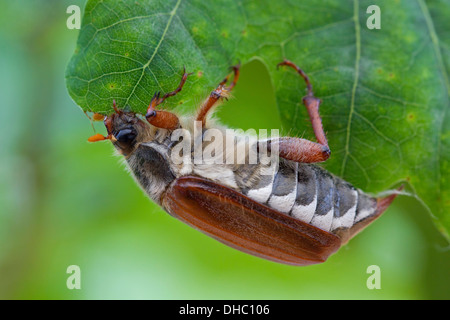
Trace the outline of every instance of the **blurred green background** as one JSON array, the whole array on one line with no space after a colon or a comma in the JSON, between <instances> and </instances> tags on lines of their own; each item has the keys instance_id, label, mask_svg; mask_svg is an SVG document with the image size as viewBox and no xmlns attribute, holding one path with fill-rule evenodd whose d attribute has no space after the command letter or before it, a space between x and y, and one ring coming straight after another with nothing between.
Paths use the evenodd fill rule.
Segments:
<instances>
[{"instance_id":1,"label":"blurred green background","mask_svg":"<svg viewBox=\"0 0 450 320\"><path fill-rule=\"evenodd\" d=\"M78 31L66 29L67 5L75 4L83 8L85 1L10 1L0 0L0 97L0 137L0 297L4 299L450 299L450 254L448 244L436 230L430 217L417 199L399 197L385 215L334 255L324 264L306 267L295 267L276 264L231 249L172 218L150 202L127 173L120 159L114 155L110 142L90 144L85 140L94 133L90 121L68 96L64 80L65 67L75 47ZM231 100L217 113L224 123L240 128L281 128L268 75L261 62L254 61L242 68L242 76ZM77 264L81 269L81 290L68 290L66 268ZM381 269L381 290L369 290L366 285L369 265L378 265ZM95 127L100 133L104 130L99 122Z\"/></svg>"}]
</instances>

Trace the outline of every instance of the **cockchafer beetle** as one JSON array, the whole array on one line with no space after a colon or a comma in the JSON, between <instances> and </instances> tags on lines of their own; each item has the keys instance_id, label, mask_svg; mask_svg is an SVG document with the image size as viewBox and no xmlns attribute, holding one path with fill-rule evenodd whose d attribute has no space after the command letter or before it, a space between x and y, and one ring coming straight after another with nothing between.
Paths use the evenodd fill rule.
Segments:
<instances>
[{"instance_id":1,"label":"cockchafer beetle","mask_svg":"<svg viewBox=\"0 0 450 320\"><path fill-rule=\"evenodd\" d=\"M275 155L276 164L259 161L255 163L226 161L221 163L195 162L195 148L201 151L212 150L215 158L223 160L236 159L236 151L244 139L237 134L231 134L232 144L224 143L222 139L205 139L198 144L198 137L203 138L209 129L215 129L225 137L230 138L230 133L210 116L220 99L226 98L239 79L239 66L233 67L234 75L233 81L228 85L229 75L222 81L201 106L195 115L185 116L157 108L165 100L181 91L189 75L184 71L180 84L175 90L162 96L156 92L150 103L145 118L135 113L118 109L114 103L114 113L103 117L108 136L94 135L89 141L111 140L118 152L123 155L135 179L150 198L176 218L229 246L256 256L281 263L295 265L308 265L323 262L343 245L382 214L394 199L395 193L383 198L372 197L317 165L330 157L330 151L319 113L320 100L314 96L309 77L291 61L285 60L278 65L292 67L306 81L307 93L302 102L307 109L317 142L295 137L285 137L253 141L252 145L244 148L258 151L265 146L270 156ZM174 133L182 129L192 134L195 128L195 122L200 130L191 140L184 136L173 139ZM185 151L181 157L182 161L174 161L173 154L179 155L180 151ZM183 141L186 148L179 148Z\"/></svg>"}]
</instances>

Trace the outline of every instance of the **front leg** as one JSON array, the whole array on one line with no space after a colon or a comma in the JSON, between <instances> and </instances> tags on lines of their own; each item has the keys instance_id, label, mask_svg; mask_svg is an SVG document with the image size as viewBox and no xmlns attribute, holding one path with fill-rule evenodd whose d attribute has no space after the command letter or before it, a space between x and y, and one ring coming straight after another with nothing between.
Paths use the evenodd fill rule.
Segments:
<instances>
[{"instance_id":1,"label":"front leg","mask_svg":"<svg viewBox=\"0 0 450 320\"><path fill-rule=\"evenodd\" d=\"M239 71L240 65L238 65L231 67L233 71L234 75L233 81L229 86L225 86L229 79L229 75L222 81L214 91L212 91L210 95L203 105L199 111L197 116L196 121L201 121L203 127L205 126L207 115L221 98L226 98L231 90L233 89L237 82L239 77Z\"/></svg>"},{"instance_id":2,"label":"front leg","mask_svg":"<svg viewBox=\"0 0 450 320\"><path fill-rule=\"evenodd\" d=\"M324 132L322 123L319 112L320 100L313 95L312 86L307 75L297 66L289 60L285 60L277 66L288 66L293 68L302 76L306 83L308 92L307 94L303 99L303 103L307 109L317 142L317 143L304 139L292 137L285 137L271 140L267 146L272 150L275 145L278 149L280 157L297 162L306 163L322 162L328 159L331 152Z\"/></svg>"},{"instance_id":3,"label":"front leg","mask_svg":"<svg viewBox=\"0 0 450 320\"><path fill-rule=\"evenodd\" d=\"M168 111L162 110L156 110L156 107L164 102L167 98L175 95L182 90L183 87L189 74L188 75L184 69L183 75L180 82L178 86L175 90L165 94L162 98L159 92L155 93L153 97L147 110L146 117L147 121L152 125L158 128L173 130L177 129L180 125L178 117L173 113Z\"/></svg>"}]
</instances>

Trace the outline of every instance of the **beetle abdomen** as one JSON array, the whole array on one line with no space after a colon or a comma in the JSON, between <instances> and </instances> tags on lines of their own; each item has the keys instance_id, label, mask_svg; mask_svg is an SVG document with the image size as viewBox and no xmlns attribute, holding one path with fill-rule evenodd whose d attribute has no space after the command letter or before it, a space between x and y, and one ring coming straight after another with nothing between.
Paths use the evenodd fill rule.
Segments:
<instances>
[{"instance_id":1,"label":"beetle abdomen","mask_svg":"<svg viewBox=\"0 0 450 320\"><path fill-rule=\"evenodd\" d=\"M345 230L349 230L355 225L376 214L377 210L377 200L367 195L350 184L317 166L309 164L293 163L289 161L280 161L277 172L272 176L263 176L250 187L243 189L244 194L257 201L288 215L324 230L336 234L343 234Z\"/></svg>"}]
</instances>

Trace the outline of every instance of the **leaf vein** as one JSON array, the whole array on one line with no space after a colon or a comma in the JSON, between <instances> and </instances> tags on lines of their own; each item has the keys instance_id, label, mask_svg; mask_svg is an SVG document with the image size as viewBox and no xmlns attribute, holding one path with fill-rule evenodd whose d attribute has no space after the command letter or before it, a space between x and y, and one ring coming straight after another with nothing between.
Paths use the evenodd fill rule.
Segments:
<instances>
[{"instance_id":1,"label":"leaf vein","mask_svg":"<svg viewBox=\"0 0 450 320\"><path fill-rule=\"evenodd\" d=\"M170 15L165 28L159 41L152 54L147 63L143 66L141 75L140 76L132 90L130 94L127 98L125 102L125 107L135 92L136 89L140 83L144 75L146 70L153 60L157 53L165 37L178 8L182 0L178 0L175 5L174 9L170 12Z\"/></svg>"},{"instance_id":2,"label":"leaf vein","mask_svg":"<svg viewBox=\"0 0 450 320\"><path fill-rule=\"evenodd\" d=\"M359 67L361 56L361 43L360 34L359 11L359 0L354 0L354 16L353 16L355 27L356 56L355 59L355 71L354 81L352 89L351 96L350 108L347 125L347 130L345 146L345 152L341 169L341 176L344 176L345 169L348 158L350 154L349 148L350 140L350 136L351 124L353 116L355 106L356 90L358 85L359 79Z\"/></svg>"},{"instance_id":3,"label":"leaf vein","mask_svg":"<svg viewBox=\"0 0 450 320\"><path fill-rule=\"evenodd\" d=\"M440 50L440 46L438 37L435 30L434 25L432 20L427 6L423 0L418 0L418 2L425 20L431 40L432 40L433 48L438 65L441 71L441 77L443 82L447 89L447 102L448 100L448 96L450 93L450 84L446 70ZM436 150L438 164L437 169L438 193L441 194L441 165L440 165L442 154L442 143L440 138L444 127L444 121L446 117L446 113L449 106L443 107L438 130L439 133L437 141L437 152Z\"/></svg>"}]
</instances>

